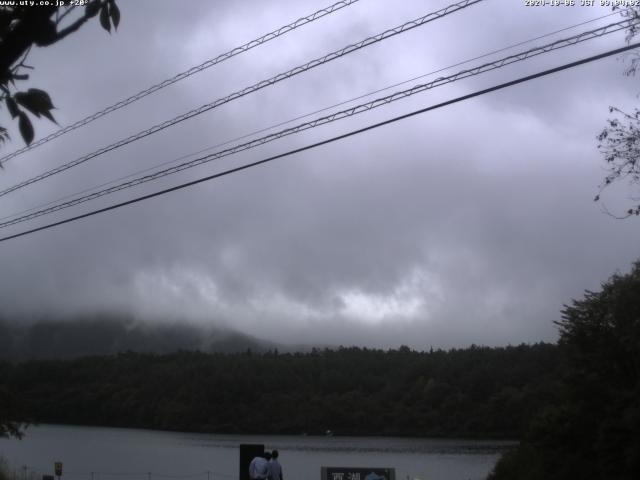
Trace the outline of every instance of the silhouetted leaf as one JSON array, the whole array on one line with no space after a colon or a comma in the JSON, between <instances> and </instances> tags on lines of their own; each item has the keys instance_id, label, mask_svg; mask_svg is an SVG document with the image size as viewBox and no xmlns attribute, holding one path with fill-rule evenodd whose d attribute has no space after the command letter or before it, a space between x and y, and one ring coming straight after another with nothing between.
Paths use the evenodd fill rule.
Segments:
<instances>
[{"instance_id":1,"label":"silhouetted leaf","mask_svg":"<svg viewBox=\"0 0 640 480\"><path fill-rule=\"evenodd\" d=\"M85 16L89 18L90 18L96 15L100 10L101 3L100 0L94 0L87 4L85 8Z\"/></svg>"},{"instance_id":2,"label":"silhouetted leaf","mask_svg":"<svg viewBox=\"0 0 640 480\"><path fill-rule=\"evenodd\" d=\"M52 112L42 112L42 114L50 120L57 125L58 125L58 123L55 118L51 113Z\"/></svg>"},{"instance_id":3,"label":"silhouetted leaf","mask_svg":"<svg viewBox=\"0 0 640 480\"><path fill-rule=\"evenodd\" d=\"M53 116L49 111L45 111L47 112L42 112L43 117L44 116L52 122L57 124L57 122Z\"/></svg>"},{"instance_id":4,"label":"silhouetted leaf","mask_svg":"<svg viewBox=\"0 0 640 480\"><path fill-rule=\"evenodd\" d=\"M100 22L102 27L110 33L111 26L109 16L108 5L104 4L100 11Z\"/></svg>"},{"instance_id":5,"label":"silhouetted leaf","mask_svg":"<svg viewBox=\"0 0 640 480\"><path fill-rule=\"evenodd\" d=\"M14 95L15 100L33 114L39 117L43 115L55 123L55 120L49 111L54 108L48 93L42 90L33 88L25 92L19 92Z\"/></svg>"},{"instance_id":6,"label":"silhouetted leaf","mask_svg":"<svg viewBox=\"0 0 640 480\"><path fill-rule=\"evenodd\" d=\"M25 113L21 111L19 114L19 126L20 132L25 142L28 146L33 140L34 136L34 132L33 127L30 120Z\"/></svg>"},{"instance_id":7,"label":"silhouetted leaf","mask_svg":"<svg viewBox=\"0 0 640 480\"><path fill-rule=\"evenodd\" d=\"M13 118L17 117L19 113L19 109L14 99L8 96L5 100L7 107L7 108L9 112L12 117Z\"/></svg>"},{"instance_id":8,"label":"silhouetted leaf","mask_svg":"<svg viewBox=\"0 0 640 480\"><path fill-rule=\"evenodd\" d=\"M55 108L52 103L51 99L47 92L39 89L31 88L27 92L30 97L34 99L41 108L41 112L43 110L50 110Z\"/></svg>"},{"instance_id":9,"label":"silhouetted leaf","mask_svg":"<svg viewBox=\"0 0 640 480\"><path fill-rule=\"evenodd\" d=\"M33 30L34 43L39 46L47 46L52 44L56 42L58 33L57 32L57 26L55 22L51 19L47 19L46 21L37 23L37 28Z\"/></svg>"},{"instance_id":10,"label":"silhouetted leaf","mask_svg":"<svg viewBox=\"0 0 640 480\"><path fill-rule=\"evenodd\" d=\"M40 118L40 113L37 107L29 97L29 95L25 92L19 92L14 95L16 102L24 107L33 114Z\"/></svg>"},{"instance_id":11,"label":"silhouetted leaf","mask_svg":"<svg viewBox=\"0 0 640 480\"><path fill-rule=\"evenodd\" d=\"M6 141L10 139L10 137L6 128L2 127L0 127L0 143L4 143ZM0 168L3 168L3 165L0 161Z\"/></svg>"},{"instance_id":12,"label":"silhouetted leaf","mask_svg":"<svg viewBox=\"0 0 640 480\"><path fill-rule=\"evenodd\" d=\"M115 29L117 30L120 20L120 13L119 9L114 0L110 0L109 3L109 11L111 19Z\"/></svg>"}]
</instances>

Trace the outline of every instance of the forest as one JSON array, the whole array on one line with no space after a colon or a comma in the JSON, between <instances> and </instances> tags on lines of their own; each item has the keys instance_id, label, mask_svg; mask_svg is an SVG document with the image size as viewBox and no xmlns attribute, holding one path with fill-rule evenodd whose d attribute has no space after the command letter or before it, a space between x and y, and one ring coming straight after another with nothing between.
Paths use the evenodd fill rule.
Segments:
<instances>
[{"instance_id":1,"label":"forest","mask_svg":"<svg viewBox=\"0 0 640 480\"><path fill-rule=\"evenodd\" d=\"M557 394L540 407L529 423L518 447L505 455L498 463L490 480L559 480L570 479L593 480L635 480L640 478L640 261L637 261L629 273L613 275L598 292L586 291L582 299L572 301L562 312L562 320L556 322L560 335L558 345L565 363Z\"/></svg>"},{"instance_id":2,"label":"forest","mask_svg":"<svg viewBox=\"0 0 640 480\"><path fill-rule=\"evenodd\" d=\"M64 360L43 360L0 364L0 381L18 401L21 419L31 422L77 424L226 433L321 434L330 429L339 435L458 436L515 438L520 436L539 406L555 400L562 371L561 351L549 343L499 348L477 347L444 351L415 352L406 347L387 351L363 348L315 349L307 353L247 352L234 354L191 352L179 352L171 354L129 353Z\"/></svg>"}]
</instances>

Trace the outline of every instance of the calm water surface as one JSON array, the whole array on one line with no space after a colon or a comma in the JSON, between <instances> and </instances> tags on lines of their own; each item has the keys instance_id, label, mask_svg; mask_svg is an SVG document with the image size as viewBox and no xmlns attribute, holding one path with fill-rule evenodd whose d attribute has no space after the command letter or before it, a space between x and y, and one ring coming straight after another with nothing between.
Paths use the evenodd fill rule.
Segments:
<instances>
[{"instance_id":1,"label":"calm water surface","mask_svg":"<svg viewBox=\"0 0 640 480\"><path fill-rule=\"evenodd\" d=\"M33 471L39 480L43 473L52 473L54 461L64 462L63 480L229 480L238 478L239 451L238 445L242 443L263 443L267 449L279 449L285 480L320 480L320 466L391 467L396 468L396 480L416 479L425 480L483 480L502 452L514 443L493 441L349 437L265 436L201 434L110 428L43 425L29 428L23 441L0 439L0 454L17 470L16 480L28 479Z\"/></svg>"}]
</instances>

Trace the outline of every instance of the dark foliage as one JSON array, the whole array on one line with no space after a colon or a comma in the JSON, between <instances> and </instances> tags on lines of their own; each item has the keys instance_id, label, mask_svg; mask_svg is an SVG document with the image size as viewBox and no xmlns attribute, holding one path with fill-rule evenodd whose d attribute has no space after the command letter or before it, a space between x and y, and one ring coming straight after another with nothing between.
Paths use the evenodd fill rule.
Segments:
<instances>
[{"instance_id":1,"label":"dark foliage","mask_svg":"<svg viewBox=\"0 0 640 480\"><path fill-rule=\"evenodd\" d=\"M405 347L389 351L354 348L315 350L309 353L277 353L212 354L184 352L167 355L126 353L115 356L87 357L70 361L37 361L3 365L1 383L21 398L30 419L40 422L115 426L211 432L317 434L329 429L339 434L429 436L473 436L518 437L539 405L552 402L556 394L560 361L557 347L547 344L501 348L472 347L467 349L418 353Z\"/></svg>"},{"instance_id":2,"label":"dark foliage","mask_svg":"<svg viewBox=\"0 0 640 480\"><path fill-rule=\"evenodd\" d=\"M607 120L607 125L598 136L599 148L604 157L608 173L601 184L599 193L593 200L600 201L604 190L616 182L624 180L635 186L640 185L640 109L636 108L630 113L611 105L609 112L614 116ZM620 14L633 22L627 32L627 40L629 44L637 35L640 27L640 8L636 6L626 7L615 5L612 10L621 10ZM603 204L603 209L610 215L621 219L640 215L640 203L633 203L626 208L623 215L610 213ZM629 67L625 70L625 75L635 75L640 65L640 56L636 51L627 55L630 60ZM637 202L639 198L633 198L632 202Z\"/></svg>"},{"instance_id":3,"label":"dark foliage","mask_svg":"<svg viewBox=\"0 0 640 480\"><path fill-rule=\"evenodd\" d=\"M503 458L497 465L492 480L562 479L577 478L584 480L628 480L640 478L640 281L640 261L628 275L615 275L597 292L586 292L584 298L565 307L562 321L558 322L561 336L559 346L568 361L558 401L549 403L533 420L520 447Z\"/></svg>"},{"instance_id":4,"label":"dark foliage","mask_svg":"<svg viewBox=\"0 0 640 480\"><path fill-rule=\"evenodd\" d=\"M9 390L5 384L0 384L0 438L5 437L10 437L21 438L26 424L24 420L26 419L26 414L16 396ZM1 370L4 369L0 364L0 378L5 378L8 373Z\"/></svg>"},{"instance_id":5,"label":"dark foliage","mask_svg":"<svg viewBox=\"0 0 640 480\"><path fill-rule=\"evenodd\" d=\"M111 32L111 24L117 29L120 19L120 12L114 0L89 0L80 14L81 8L74 5L58 6L52 1L45 5L23 5L18 2L14 5L0 5L0 104L4 103L12 119L17 120L20 132L25 143L30 144L34 138L34 130L27 112L38 118L42 116L56 122L51 112L54 107L49 95L45 91L35 88L30 88L26 91L16 91L15 81L24 81L30 79L26 71L33 68L25 63L32 46L44 47L54 44L76 31L91 18L100 13L100 23L105 30ZM9 138L6 128L0 126L0 144Z\"/></svg>"},{"instance_id":6,"label":"dark foliage","mask_svg":"<svg viewBox=\"0 0 640 480\"><path fill-rule=\"evenodd\" d=\"M604 156L607 165L608 173L603 182L600 189L600 194L595 197L596 202L600 200L600 195L604 189L616 181L624 179L636 185L640 184L640 110L636 107L633 113L629 114L615 107L610 107L610 112L616 116L607 120L607 126L598 136L600 150ZM635 204L628 207L624 215L619 218L625 218L634 215L640 215L640 204Z\"/></svg>"}]
</instances>

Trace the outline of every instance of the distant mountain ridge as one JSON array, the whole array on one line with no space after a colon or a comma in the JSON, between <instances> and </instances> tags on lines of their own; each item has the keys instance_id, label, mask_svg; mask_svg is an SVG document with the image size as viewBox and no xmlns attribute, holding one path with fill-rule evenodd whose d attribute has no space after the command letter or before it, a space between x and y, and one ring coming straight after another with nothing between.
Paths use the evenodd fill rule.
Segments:
<instances>
[{"instance_id":1,"label":"distant mountain ridge","mask_svg":"<svg viewBox=\"0 0 640 480\"><path fill-rule=\"evenodd\" d=\"M108 314L80 315L67 319L43 319L27 322L12 321L0 318L0 360L21 361L32 359L69 359L92 355L109 355L127 351L164 354L180 351L192 351L228 353L244 352L248 350L259 353L266 352L277 348L287 350L285 347L232 330L220 327L202 326L177 320L156 322L140 321L129 315Z\"/></svg>"}]
</instances>

